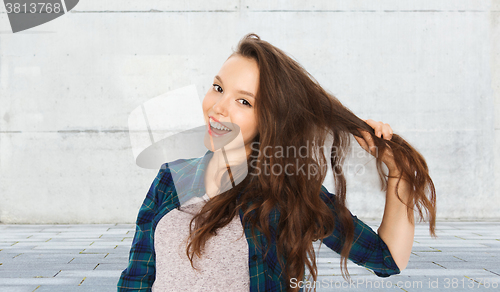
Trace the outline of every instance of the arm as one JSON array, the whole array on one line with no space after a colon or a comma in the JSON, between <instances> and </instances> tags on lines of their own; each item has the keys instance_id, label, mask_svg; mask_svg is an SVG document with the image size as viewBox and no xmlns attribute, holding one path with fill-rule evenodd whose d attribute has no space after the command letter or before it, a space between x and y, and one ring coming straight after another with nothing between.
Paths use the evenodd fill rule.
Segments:
<instances>
[{"instance_id":1,"label":"arm","mask_svg":"<svg viewBox=\"0 0 500 292\"><path fill-rule=\"evenodd\" d=\"M145 199L139 211L136 223L136 229L129 256L129 262L127 268L122 272L117 285L118 292L131 291L150 291L155 278L155 263L154 240L154 236L152 228L154 218L159 204L158 200L158 196L164 187L166 175L170 175L169 169L162 166L151 186Z\"/></svg>"},{"instance_id":2,"label":"arm","mask_svg":"<svg viewBox=\"0 0 500 292\"><path fill-rule=\"evenodd\" d=\"M396 263L401 270L406 269L411 252L414 236L414 218L412 211L409 215L407 206L401 202L396 194L396 189L403 202L407 202L409 196L411 191L409 183L403 177L399 182L398 187L396 185L401 174L395 163L392 151L389 146L389 150L383 151L381 159L389 169L389 177L387 183L386 200L383 219L377 233L387 245ZM390 125L368 119L364 121L373 128L376 136L383 139L391 140L393 132ZM378 155L377 149L370 134L363 130L361 133L364 139L355 137L361 147L374 156Z\"/></svg>"},{"instance_id":3,"label":"arm","mask_svg":"<svg viewBox=\"0 0 500 292\"><path fill-rule=\"evenodd\" d=\"M414 237L414 219L413 212L410 213L411 223L408 219L407 206L400 201L396 194L396 186L400 173L396 170L390 170L387 184L386 199L384 213L382 221L378 231L379 235L387 245L394 259L400 270L404 270L408 263L412 248ZM410 193L410 188L409 183L405 180L401 178L398 188L398 192L403 202L406 202Z\"/></svg>"}]
</instances>

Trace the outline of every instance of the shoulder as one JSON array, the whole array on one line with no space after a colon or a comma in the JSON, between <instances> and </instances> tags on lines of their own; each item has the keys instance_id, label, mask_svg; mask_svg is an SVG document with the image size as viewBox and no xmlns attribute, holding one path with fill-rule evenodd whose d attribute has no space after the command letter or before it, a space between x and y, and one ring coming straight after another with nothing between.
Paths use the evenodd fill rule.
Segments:
<instances>
[{"instance_id":1,"label":"shoulder","mask_svg":"<svg viewBox=\"0 0 500 292\"><path fill-rule=\"evenodd\" d=\"M153 190L157 198L158 203L169 201L175 201L174 195L178 192L176 192L177 187L181 188L186 182L190 182L194 177L196 173L197 167L200 161L200 158L193 158L189 159L180 159L162 164L153 183L154 190Z\"/></svg>"},{"instance_id":2,"label":"shoulder","mask_svg":"<svg viewBox=\"0 0 500 292\"><path fill-rule=\"evenodd\" d=\"M165 164L162 164L158 172L154 181L154 185L156 189L156 191L160 191L164 190L169 187L172 183L172 176L168 163L163 163Z\"/></svg>"},{"instance_id":3,"label":"shoulder","mask_svg":"<svg viewBox=\"0 0 500 292\"><path fill-rule=\"evenodd\" d=\"M158 186L163 187L169 186L169 185L173 184L173 179L172 172L176 172L179 170L179 166L192 165L197 163L200 159L201 158L192 158L190 159L178 159L174 161L168 162L165 163L161 165L158 173L155 180L157 181Z\"/></svg>"},{"instance_id":4,"label":"shoulder","mask_svg":"<svg viewBox=\"0 0 500 292\"><path fill-rule=\"evenodd\" d=\"M168 200L172 193L173 189L173 180L170 168L168 163L163 163L160 167L159 171L154 179L147 196L145 203L147 203L148 199L152 202L157 206Z\"/></svg>"}]
</instances>

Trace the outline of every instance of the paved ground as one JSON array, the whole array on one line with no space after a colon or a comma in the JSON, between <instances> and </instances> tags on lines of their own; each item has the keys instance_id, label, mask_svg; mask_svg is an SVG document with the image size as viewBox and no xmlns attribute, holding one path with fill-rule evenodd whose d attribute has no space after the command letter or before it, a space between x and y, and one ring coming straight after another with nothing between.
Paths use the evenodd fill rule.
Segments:
<instances>
[{"instance_id":1,"label":"paved ground","mask_svg":"<svg viewBox=\"0 0 500 292\"><path fill-rule=\"evenodd\" d=\"M128 253L134 232L134 224L70 225L10 225L0 224L0 291L30 292L55 291L116 291L115 286L121 271L127 266ZM429 235L425 225L417 225L414 245L409 265L401 274L385 278L379 278L370 271L350 263L348 267L352 280L350 284L340 277L339 256L323 245L318 252L318 271L320 276L316 283L319 291L345 290L350 291L428 291L500 291L500 222L439 222L437 230L438 238L433 240ZM376 222L366 221L374 230L378 227Z\"/></svg>"}]
</instances>

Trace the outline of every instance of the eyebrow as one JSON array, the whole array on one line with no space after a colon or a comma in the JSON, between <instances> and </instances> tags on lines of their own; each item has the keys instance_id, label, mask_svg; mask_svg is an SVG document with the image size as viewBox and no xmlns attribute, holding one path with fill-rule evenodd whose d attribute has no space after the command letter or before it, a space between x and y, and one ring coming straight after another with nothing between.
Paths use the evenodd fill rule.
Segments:
<instances>
[{"instance_id":1,"label":"eyebrow","mask_svg":"<svg viewBox=\"0 0 500 292\"><path fill-rule=\"evenodd\" d=\"M254 94L251 93L247 91L241 90L239 90L236 92L247 95L253 98L255 98ZM215 78L219 80L223 86L223 82L221 78L219 77L221 76L216 75Z\"/></svg>"}]
</instances>

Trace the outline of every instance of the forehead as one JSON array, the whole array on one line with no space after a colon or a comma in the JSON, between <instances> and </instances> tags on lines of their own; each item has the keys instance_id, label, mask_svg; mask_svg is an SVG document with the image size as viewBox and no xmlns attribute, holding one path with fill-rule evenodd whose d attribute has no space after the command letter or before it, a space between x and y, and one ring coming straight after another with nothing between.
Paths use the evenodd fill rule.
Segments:
<instances>
[{"instance_id":1,"label":"forehead","mask_svg":"<svg viewBox=\"0 0 500 292\"><path fill-rule=\"evenodd\" d=\"M218 74L221 78L225 86L239 86L252 87L250 88L246 88L246 90L255 90L258 88L259 76L259 71L257 63L254 59L244 57L237 55L233 55L225 61L220 70Z\"/></svg>"}]
</instances>

